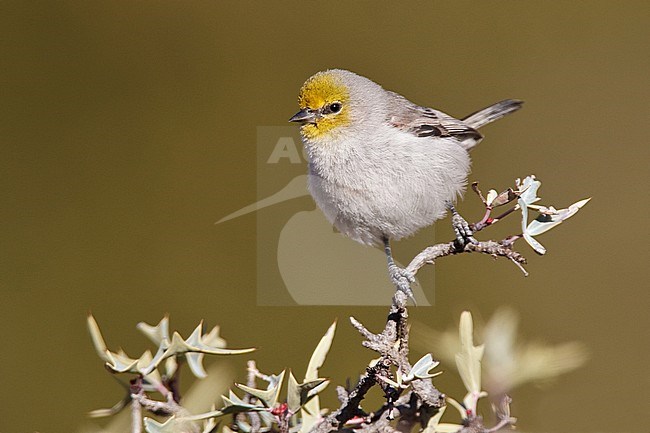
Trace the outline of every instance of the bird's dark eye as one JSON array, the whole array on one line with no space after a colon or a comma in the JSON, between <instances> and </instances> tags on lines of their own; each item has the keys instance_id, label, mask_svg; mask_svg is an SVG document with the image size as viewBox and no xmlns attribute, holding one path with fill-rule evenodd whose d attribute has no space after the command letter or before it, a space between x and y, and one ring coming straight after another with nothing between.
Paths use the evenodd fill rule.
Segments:
<instances>
[{"instance_id":1,"label":"bird's dark eye","mask_svg":"<svg viewBox=\"0 0 650 433\"><path fill-rule=\"evenodd\" d=\"M335 103L330 104L329 109L332 113L337 113L341 111L342 107L341 103L337 102L333 102Z\"/></svg>"}]
</instances>

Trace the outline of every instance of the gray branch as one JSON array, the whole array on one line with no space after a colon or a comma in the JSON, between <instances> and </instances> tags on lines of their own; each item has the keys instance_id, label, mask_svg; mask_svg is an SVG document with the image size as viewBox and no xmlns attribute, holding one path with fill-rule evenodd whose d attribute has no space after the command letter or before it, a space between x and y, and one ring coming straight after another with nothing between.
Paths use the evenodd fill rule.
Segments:
<instances>
[{"instance_id":1,"label":"gray branch","mask_svg":"<svg viewBox=\"0 0 650 433\"><path fill-rule=\"evenodd\" d=\"M354 389L343 396L343 390L338 391L341 406L311 429L311 433L326 433L342 430L346 422L356 416L366 416L359 406L372 386L379 385L385 393L387 401L385 405L371 417L373 420L359 430L369 433L394 433L398 431L389 424L395 408L401 414L409 414L402 425L399 425L400 431L419 422L425 425L429 418L444 405L444 397L434 386L430 379L416 379L411 382L412 391L400 397L403 389L391 386L385 379L394 380L390 367L394 367L405 375L409 373L412 367L408 359L408 313L406 306L408 298L404 292L396 291L385 326L381 333L374 334L353 317L350 318L352 324L366 340L361 344L381 354L379 360L367 369Z\"/></svg>"},{"instance_id":2,"label":"gray branch","mask_svg":"<svg viewBox=\"0 0 650 433\"><path fill-rule=\"evenodd\" d=\"M527 276L528 274L522 266L527 263L525 257L518 252L513 250L505 241L500 242L492 241L483 241L476 244L468 243L461 247L455 242L437 244L426 248L415 257L405 269L414 274L421 268L427 264L434 264L436 259L447 256L475 252L491 255L493 258L504 257L511 261Z\"/></svg>"}]
</instances>

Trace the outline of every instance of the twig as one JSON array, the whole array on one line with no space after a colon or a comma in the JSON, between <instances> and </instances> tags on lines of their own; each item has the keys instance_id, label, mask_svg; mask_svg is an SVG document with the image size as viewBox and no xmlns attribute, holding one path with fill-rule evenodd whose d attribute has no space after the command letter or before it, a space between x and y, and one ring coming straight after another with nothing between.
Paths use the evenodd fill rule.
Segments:
<instances>
[{"instance_id":1,"label":"twig","mask_svg":"<svg viewBox=\"0 0 650 433\"><path fill-rule=\"evenodd\" d=\"M154 414L164 416L168 416L176 414L182 411L182 407L170 396L167 401L159 401L150 399L142 393L138 394L132 394L132 400L138 403L141 407Z\"/></svg>"},{"instance_id":2,"label":"twig","mask_svg":"<svg viewBox=\"0 0 650 433\"><path fill-rule=\"evenodd\" d=\"M253 360L249 360L247 364L247 386L251 388L256 388L256 378L260 373L256 366L256 362ZM250 433L258 433L261 428L261 422L260 415L256 412L247 412L250 422ZM255 397L247 393L245 395L245 402L252 404L256 399Z\"/></svg>"},{"instance_id":3,"label":"twig","mask_svg":"<svg viewBox=\"0 0 650 433\"><path fill-rule=\"evenodd\" d=\"M131 403L132 425L132 433L141 433L142 429L142 407L137 399L133 398Z\"/></svg>"},{"instance_id":4,"label":"twig","mask_svg":"<svg viewBox=\"0 0 650 433\"><path fill-rule=\"evenodd\" d=\"M459 248L456 242L443 243L434 245L426 248L414 258L407 267L406 270L416 274L425 264L434 264L436 259L447 256L465 253L477 252L490 255L495 258L500 257L506 257L518 266L527 277L528 274L522 266L527 262L524 256L499 242L491 241L483 241L476 244L468 243Z\"/></svg>"},{"instance_id":5,"label":"twig","mask_svg":"<svg viewBox=\"0 0 650 433\"><path fill-rule=\"evenodd\" d=\"M365 339L362 344L380 354L380 358L372 365L368 367L355 388L347 394L340 389L338 393L341 407L311 429L311 433L327 433L341 428L344 424L355 416L364 415L360 409L360 405L366 394L374 385L379 385L387 396L387 402L372 418L372 422L359 430L369 433L393 433L397 431L388 423L393 417L393 410L397 409L402 414L409 414L399 429L406 429L407 425L413 425L415 414L425 420L424 425L430 416L439 410L444 403L444 397L433 385L430 379L416 379L411 382L412 390L400 397L403 389L392 387L386 379L393 381L391 367L395 367L405 375L409 373L412 367L408 360L408 312L406 308L408 297L404 292L396 291L385 326L381 333L374 334L353 317L350 318L352 324Z\"/></svg>"}]
</instances>

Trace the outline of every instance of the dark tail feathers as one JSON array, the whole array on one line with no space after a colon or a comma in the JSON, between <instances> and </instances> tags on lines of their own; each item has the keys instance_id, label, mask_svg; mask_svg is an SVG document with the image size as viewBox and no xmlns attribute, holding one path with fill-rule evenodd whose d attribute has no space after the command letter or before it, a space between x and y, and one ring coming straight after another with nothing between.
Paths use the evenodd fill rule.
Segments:
<instances>
[{"instance_id":1,"label":"dark tail feathers","mask_svg":"<svg viewBox=\"0 0 650 433\"><path fill-rule=\"evenodd\" d=\"M522 107L523 101L510 99L507 99L499 102L472 114L461 120L476 130L477 129L502 117L508 114L518 110Z\"/></svg>"}]
</instances>

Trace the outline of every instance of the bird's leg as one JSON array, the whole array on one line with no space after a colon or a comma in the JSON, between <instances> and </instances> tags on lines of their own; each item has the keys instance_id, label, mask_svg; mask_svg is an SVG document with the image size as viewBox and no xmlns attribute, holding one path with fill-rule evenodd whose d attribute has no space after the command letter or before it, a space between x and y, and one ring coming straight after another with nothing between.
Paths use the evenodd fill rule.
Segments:
<instances>
[{"instance_id":1,"label":"bird's leg","mask_svg":"<svg viewBox=\"0 0 650 433\"><path fill-rule=\"evenodd\" d=\"M478 244L478 242L473 236L473 232L470 227L466 220L457 212L455 208L451 202L447 203L448 208L452 214L452 225L455 232L457 241L460 247L464 247L467 243Z\"/></svg>"},{"instance_id":2,"label":"bird's leg","mask_svg":"<svg viewBox=\"0 0 650 433\"><path fill-rule=\"evenodd\" d=\"M394 261L389 240L387 237L383 237L384 248L387 258L389 277L398 290L402 291L410 298L414 300L411 288L411 283L415 282L415 277L413 273L404 268L397 266Z\"/></svg>"}]
</instances>

